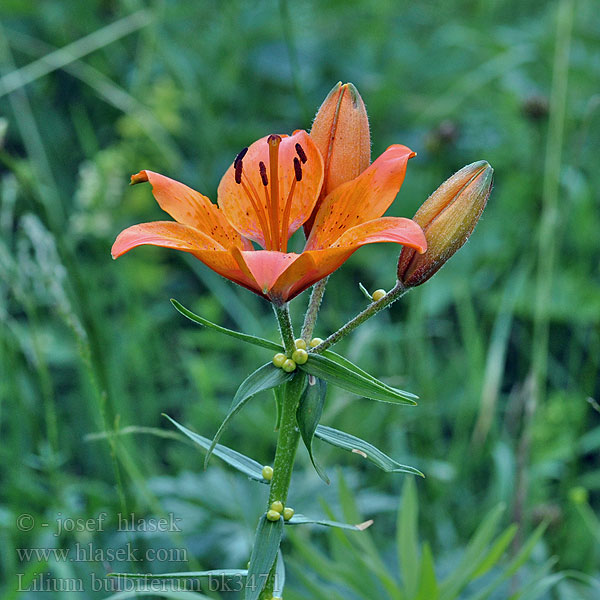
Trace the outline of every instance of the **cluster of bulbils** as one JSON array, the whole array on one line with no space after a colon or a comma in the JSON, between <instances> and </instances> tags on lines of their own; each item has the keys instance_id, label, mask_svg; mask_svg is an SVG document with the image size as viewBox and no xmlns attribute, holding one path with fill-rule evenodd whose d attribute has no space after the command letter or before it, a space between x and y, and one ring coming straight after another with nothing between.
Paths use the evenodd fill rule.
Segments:
<instances>
[{"instance_id":1,"label":"cluster of bulbils","mask_svg":"<svg viewBox=\"0 0 600 600\"><path fill-rule=\"evenodd\" d=\"M276 353L273 358L272 361L275 367L283 369L286 372L290 373L295 370L297 365L301 365L306 363L309 357L307 350L308 347L313 348L319 345L324 341L320 338L312 338L308 344L304 339L299 338L295 340L295 349L290 358L282 353Z\"/></svg>"},{"instance_id":2,"label":"cluster of bulbils","mask_svg":"<svg viewBox=\"0 0 600 600\"><path fill-rule=\"evenodd\" d=\"M293 508L289 507L285 507L281 501L273 501L270 505L266 515L267 519L274 522L279 520L282 515L285 521L289 521L293 516L295 512ZM262 475L265 480L270 481L272 480L274 471L272 467L267 465L262 468Z\"/></svg>"}]
</instances>

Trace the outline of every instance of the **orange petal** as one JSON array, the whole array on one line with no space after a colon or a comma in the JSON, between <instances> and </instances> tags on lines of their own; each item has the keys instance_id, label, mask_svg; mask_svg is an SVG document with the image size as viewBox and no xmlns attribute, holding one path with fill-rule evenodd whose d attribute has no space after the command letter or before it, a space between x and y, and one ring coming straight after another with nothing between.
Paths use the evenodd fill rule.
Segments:
<instances>
[{"instance_id":1,"label":"orange petal","mask_svg":"<svg viewBox=\"0 0 600 600\"><path fill-rule=\"evenodd\" d=\"M318 281L329 275L339 267L361 246L372 243L387 242L393 242L417 249L418 252L424 252L427 244L422 229L412 220L403 218L385 217L364 223L348 230L334 243L332 247L320 250L309 250L302 253L277 279L271 286L269 296L274 299L286 301L291 299Z\"/></svg>"},{"instance_id":2,"label":"orange petal","mask_svg":"<svg viewBox=\"0 0 600 600\"><path fill-rule=\"evenodd\" d=\"M126 229L119 234L110 252L115 259L137 246L144 245L152 245L180 250L193 253L199 250L225 250L222 246L209 236L198 230L180 223L169 221L159 221L135 225Z\"/></svg>"},{"instance_id":3,"label":"orange petal","mask_svg":"<svg viewBox=\"0 0 600 600\"><path fill-rule=\"evenodd\" d=\"M395 217L382 217L356 226L347 230L332 244L332 248L345 248L350 247L357 248L366 244L385 242L394 242L415 249L421 254L427 250L427 242L424 232L416 222L410 219Z\"/></svg>"},{"instance_id":4,"label":"orange petal","mask_svg":"<svg viewBox=\"0 0 600 600\"><path fill-rule=\"evenodd\" d=\"M271 251L246 251L242 252L235 248L232 253L241 269L245 272L248 278L252 278L257 284L257 288L266 296L271 297L270 291L275 282L281 274L287 270L301 255L293 253L286 253ZM282 300L276 296L275 300Z\"/></svg>"},{"instance_id":5,"label":"orange petal","mask_svg":"<svg viewBox=\"0 0 600 600\"><path fill-rule=\"evenodd\" d=\"M284 302L290 300L311 286L331 273L339 267L349 258L356 248L333 248L331 249L303 252L276 280L271 286L269 297L275 301Z\"/></svg>"},{"instance_id":6,"label":"orange petal","mask_svg":"<svg viewBox=\"0 0 600 600\"><path fill-rule=\"evenodd\" d=\"M407 161L416 154L404 145L392 145L373 162L359 177L336 188L325 198L318 212L306 246L308 250L327 248L347 229L382 216L393 201L404 179Z\"/></svg>"},{"instance_id":7,"label":"orange petal","mask_svg":"<svg viewBox=\"0 0 600 600\"><path fill-rule=\"evenodd\" d=\"M264 295L254 279L241 269L230 250L225 249L208 236L197 230L182 224L169 221L167 222L155 222L136 225L124 230L117 238L111 251L113 258L117 258L135 247L142 245L152 245L180 250L191 253L210 268L222 276L251 290L260 295ZM233 247L238 251L237 247Z\"/></svg>"},{"instance_id":8,"label":"orange petal","mask_svg":"<svg viewBox=\"0 0 600 600\"><path fill-rule=\"evenodd\" d=\"M161 208L169 214L178 222L192 227L210 236L226 249L235 246L246 249L251 249L250 241L241 237L229 223L221 211L205 196L183 184L167 177L151 171L145 170L131 176L131 184L150 182L154 196Z\"/></svg>"},{"instance_id":9,"label":"orange petal","mask_svg":"<svg viewBox=\"0 0 600 600\"><path fill-rule=\"evenodd\" d=\"M279 216L277 226L280 230L287 198L295 175L293 160L297 157L296 144L300 144L307 160L302 165L302 179L296 183L291 207L287 239L308 219L317 201L323 178L323 158L314 143L305 131L297 130L291 137L281 135L282 140L279 146ZM235 183L235 169L233 163L223 177L218 188L218 204L232 226L243 236L255 241L264 247L270 234L263 231L264 225L244 189L244 185ZM260 175L259 164L262 160L269 177L269 154L267 136L253 143L249 148L242 160L242 181L254 196L255 203L267 220L269 214L264 186ZM270 184L266 189L270 192Z\"/></svg>"},{"instance_id":10,"label":"orange petal","mask_svg":"<svg viewBox=\"0 0 600 600\"><path fill-rule=\"evenodd\" d=\"M311 137L319 149L324 159L324 179L319 200L311 217L303 226L308 238L316 214L324 198L338 186L357 177L369 166L371 149L369 125L366 109L363 100L354 85L350 83L342 85L340 81L330 92L317 113L310 132Z\"/></svg>"}]
</instances>

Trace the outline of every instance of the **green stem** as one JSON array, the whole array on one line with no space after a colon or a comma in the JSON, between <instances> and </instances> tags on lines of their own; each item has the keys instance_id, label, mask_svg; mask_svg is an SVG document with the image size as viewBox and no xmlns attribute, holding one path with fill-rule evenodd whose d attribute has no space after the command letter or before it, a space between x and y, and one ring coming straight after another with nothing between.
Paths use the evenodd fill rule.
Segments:
<instances>
[{"instance_id":1,"label":"green stem","mask_svg":"<svg viewBox=\"0 0 600 600\"><path fill-rule=\"evenodd\" d=\"M325 350L332 346L355 329L364 322L382 310L386 308L406 293L409 290L399 280L391 291L390 291L378 301L374 302L320 344L308 352L319 354Z\"/></svg>"},{"instance_id":2,"label":"green stem","mask_svg":"<svg viewBox=\"0 0 600 600\"><path fill-rule=\"evenodd\" d=\"M273 478L271 482L267 511L272 502L279 501L285 506L292 475L293 466L300 436L296 423L296 413L305 384L306 378L304 374L297 372L293 379L286 384L284 390L284 396L280 426L275 457L273 467ZM261 596L261 600L271 600L275 581L275 575L276 563L272 568Z\"/></svg>"},{"instance_id":3,"label":"green stem","mask_svg":"<svg viewBox=\"0 0 600 600\"><path fill-rule=\"evenodd\" d=\"M312 337L318 314L319 309L324 295L326 286L328 281L328 276L315 284L312 290L308 308L305 316L304 323L302 328L301 337L308 343Z\"/></svg>"},{"instance_id":4,"label":"green stem","mask_svg":"<svg viewBox=\"0 0 600 600\"><path fill-rule=\"evenodd\" d=\"M295 340L288 305L287 303L280 305L272 304L275 313L278 320L279 327L284 347L288 356L291 357L291 355L295 349Z\"/></svg>"},{"instance_id":5,"label":"green stem","mask_svg":"<svg viewBox=\"0 0 600 600\"><path fill-rule=\"evenodd\" d=\"M305 384L305 376L298 371L291 381L285 384L284 397L281 420L273 468L274 472L270 487L269 504L278 500L285 504L292 473L293 464L300 435L296 425L296 412Z\"/></svg>"}]
</instances>

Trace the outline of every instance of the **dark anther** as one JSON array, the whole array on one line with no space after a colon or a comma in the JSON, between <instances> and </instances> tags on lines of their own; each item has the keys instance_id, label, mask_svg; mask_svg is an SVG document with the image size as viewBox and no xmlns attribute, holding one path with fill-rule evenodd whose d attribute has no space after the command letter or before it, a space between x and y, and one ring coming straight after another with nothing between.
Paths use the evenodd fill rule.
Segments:
<instances>
[{"instance_id":1,"label":"dark anther","mask_svg":"<svg viewBox=\"0 0 600 600\"><path fill-rule=\"evenodd\" d=\"M301 181L302 179L302 170L300 162L297 157L294 157L294 166L296 181Z\"/></svg>"},{"instance_id":2,"label":"dark anther","mask_svg":"<svg viewBox=\"0 0 600 600\"><path fill-rule=\"evenodd\" d=\"M234 163L235 173L235 181L237 184L241 184L242 178L243 161L242 160L238 158Z\"/></svg>"},{"instance_id":3,"label":"dark anther","mask_svg":"<svg viewBox=\"0 0 600 600\"><path fill-rule=\"evenodd\" d=\"M245 147L239 152L234 161L234 165L239 161L241 161L245 156L248 150L248 147Z\"/></svg>"},{"instance_id":4,"label":"dark anther","mask_svg":"<svg viewBox=\"0 0 600 600\"><path fill-rule=\"evenodd\" d=\"M299 143L296 143L295 146L296 151L299 157L303 164L307 162L307 158L305 153L302 147Z\"/></svg>"},{"instance_id":5,"label":"dark anther","mask_svg":"<svg viewBox=\"0 0 600 600\"><path fill-rule=\"evenodd\" d=\"M268 186L268 180L265 163L261 161L259 163L259 170L263 185L266 187Z\"/></svg>"}]
</instances>

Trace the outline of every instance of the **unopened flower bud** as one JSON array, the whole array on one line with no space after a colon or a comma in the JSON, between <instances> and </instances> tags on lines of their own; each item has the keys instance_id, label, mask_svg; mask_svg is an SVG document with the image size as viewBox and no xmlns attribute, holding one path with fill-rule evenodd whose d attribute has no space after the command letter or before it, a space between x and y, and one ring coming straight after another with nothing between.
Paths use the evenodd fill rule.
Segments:
<instances>
[{"instance_id":1,"label":"unopened flower bud","mask_svg":"<svg viewBox=\"0 0 600 600\"><path fill-rule=\"evenodd\" d=\"M380 300L386 295L386 291L383 289L378 289L373 292L372 297L372 301L376 302Z\"/></svg>"},{"instance_id":2,"label":"unopened flower bud","mask_svg":"<svg viewBox=\"0 0 600 600\"><path fill-rule=\"evenodd\" d=\"M296 364L293 360L289 359L286 359L283 364L281 368L286 372L290 373L294 371L296 368Z\"/></svg>"},{"instance_id":3,"label":"unopened flower bud","mask_svg":"<svg viewBox=\"0 0 600 600\"><path fill-rule=\"evenodd\" d=\"M269 507L270 509L279 513L283 513L282 512L284 508L283 505L281 501L274 501Z\"/></svg>"},{"instance_id":4,"label":"unopened flower bud","mask_svg":"<svg viewBox=\"0 0 600 600\"><path fill-rule=\"evenodd\" d=\"M278 353L276 354L275 354L272 360L273 363L275 367L281 368L287 359L286 355L282 353Z\"/></svg>"},{"instance_id":5,"label":"unopened flower bud","mask_svg":"<svg viewBox=\"0 0 600 600\"><path fill-rule=\"evenodd\" d=\"M286 507L283 512L283 516L285 521L289 521L293 516L295 512L293 508L287 507Z\"/></svg>"},{"instance_id":6,"label":"unopened flower bud","mask_svg":"<svg viewBox=\"0 0 600 600\"><path fill-rule=\"evenodd\" d=\"M296 364L301 365L306 363L308 359L308 354L306 350L302 349L298 349L294 351L292 355L292 359Z\"/></svg>"},{"instance_id":7,"label":"unopened flower bud","mask_svg":"<svg viewBox=\"0 0 600 600\"><path fill-rule=\"evenodd\" d=\"M324 161L324 177L319 200L311 217L304 226L307 236L310 231L316 213L323 199L334 189L340 185L355 178L363 172L370 164L370 135L368 118L364 103L355 86L351 83L341 84L341 81L332 89L319 109L310 132L311 137L320 151Z\"/></svg>"},{"instance_id":8,"label":"unopened flower bud","mask_svg":"<svg viewBox=\"0 0 600 600\"><path fill-rule=\"evenodd\" d=\"M310 347L313 348L319 345L323 342L323 339L318 337L314 337L316 338L312 338L309 344Z\"/></svg>"},{"instance_id":9,"label":"unopened flower bud","mask_svg":"<svg viewBox=\"0 0 600 600\"><path fill-rule=\"evenodd\" d=\"M262 476L265 480L270 481L272 480L274 471L272 467L267 465L262 468Z\"/></svg>"},{"instance_id":10,"label":"unopened flower bud","mask_svg":"<svg viewBox=\"0 0 600 600\"><path fill-rule=\"evenodd\" d=\"M403 248L398 265L398 280L407 287L413 287L423 283L433 276L454 253L465 243L475 227L484 209L492 187L493 169L486 161L480 161L466 166L443 183L426 201L419 209L412 219L423 228L427 242L427 251L421 255L411 248Z\"/></svg>"},{"instance_id":11,"label":"unopened flower bud","mask_svg":"<svg viewBox=\"0 0 600 600\"><path fill-rule=\"evenodd\" d=\"M278 512L274 510L268 510L266 514L266 518L270 521L276 522L277 521L281 518L281 514Z\"/></svg>"},{"instance_id":12,"label":"unopened flower bud","mask_svg":"<svg viewBox=\"0 0 600 600\"><path fill-rule=\"evenodd\" d=\"M307 344L305 340L301 338L299 338L295 340L295 345L296 349L299 349L306 350L307 346Z\"/></svg>"}]
</instances>

